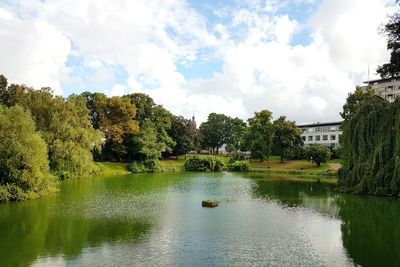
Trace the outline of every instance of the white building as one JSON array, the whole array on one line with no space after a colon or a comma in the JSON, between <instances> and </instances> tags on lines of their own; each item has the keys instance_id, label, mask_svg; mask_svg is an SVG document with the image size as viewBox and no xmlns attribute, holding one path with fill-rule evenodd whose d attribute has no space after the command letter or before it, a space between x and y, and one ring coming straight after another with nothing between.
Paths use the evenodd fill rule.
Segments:
<instances>
[{"instance_id":1,"label":"white building","mask_svg":"<svg viewBox=\"0 0 400 267\"><path fill-rule=\"evenodd\" d=\"M305 146L316 144L321 144L329 147L336 148L340 146L339 143L342 133L341 125L341 121L337 122L318 123L298 125L301 131L301 136Z\"/></svg>"},{"instance_id":2,"label":"white building","mask_svg":"<svg viewBox=\"0 0 400 267\"><path fill-rule=\"evenodd\" d=\"M398 97L400 97L400 78L389 78L385 79L381 79L364 82L366 85L359 87L363 90L367 90L368 85L372 87L377 95L381 96L384 99L390 102L392 102Z\"/></svg>"}]
</instances>

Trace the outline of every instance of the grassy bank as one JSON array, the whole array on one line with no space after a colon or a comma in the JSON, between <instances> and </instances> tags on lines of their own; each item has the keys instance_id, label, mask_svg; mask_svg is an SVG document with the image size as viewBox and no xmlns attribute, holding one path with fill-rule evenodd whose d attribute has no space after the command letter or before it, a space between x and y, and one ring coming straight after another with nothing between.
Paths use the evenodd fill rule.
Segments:
<instances>
[{"instance_id":1,"label":"grassy bank","mask_svg":"<svg viewBox=\"0 0 400 267\"><path fill-rule=\"evenodd\" d=\"M98 163L101 167L101 170L99 174L100 175L117 175L130 173L127 168L128 163L124 163L106 162L98 162L97 165Z\"/></svg>"},{"instance_id":2,"label":"grassy bank","mask_svg":"<svg viewBox=\"0 0 400 267\"><path fill-rule=\"evenodd\" d=\"M281 163L278 157L273 156L267 161L259 162L261 161L250 160L250 172L270 173L277 177L281 177L289 176L296 179L320 179L321 181L335 183L337 170L340 165L337 161L333 160L323 164L319 168L312 162L304 160L292 160ZM129 173L126 163L101 162L100 164L102 168L100 175L116 175ZM187 158L190 157L181 156L176 159L161 160L160 165L163 171L168 172L178 172L184 170L184 164ZM226 166L229 164L229 157L219 156Z\"/></svg>"}]
</instances>

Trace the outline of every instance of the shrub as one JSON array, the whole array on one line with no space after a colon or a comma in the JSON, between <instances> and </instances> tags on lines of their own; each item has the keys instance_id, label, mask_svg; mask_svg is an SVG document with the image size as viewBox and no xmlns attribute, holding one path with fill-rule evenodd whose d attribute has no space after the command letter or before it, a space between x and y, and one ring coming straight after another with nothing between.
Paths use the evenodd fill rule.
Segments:
<instances>
[{"instance_id":1,"label":"shrub","mask_svg":"<svg viewBox=\"0 0 400 267\"><path fill-rule=\"evenodd\" d=\"M148 159L150 160L142 161L144 162L135 161L129 164L127 169L133 173L145 173L156 172L160 172L163 170L162 169L158 160L152 159Z\"/></svg>"},{"instance_id":2,"label":"shrub","mask_svg":"<svg viewBox=\"0 0 400 267\"><path fill-rule=\"evenodd\" d=\"M294 160L307 159L307 152L305 148L301 146L295 146L291 151L290 155L287 157L291 160Z\"/></svg>"},{"instance_id":3,"label":"shrub","mask_svg":"<svg viewBox=\"0 0 400 267\"><path fill-rule=\"evenodd\" d=\"M186 171L222 171L224 166L224 163L219 158L212 156L195 156L186 160L184 167Z\"/></svg>"},{"instance_id":4,"label":"shrub","mask_svg":"<svg viewBox=\"0 0 400 267\"><path fill-rule=\"evenodd\" d=\"M249 160L249 156L241 152L234 152L230 154L230 156L229 163L233 163L237 161Z\"/></svg>"},{"instance_id":5,"label":"shrub","mask_svg":"<svg viewBox=\"0 0 400 267\"><path fill-rule=\"evenodd\" d=\"M228 168L230 171L241 172L248 172L250 169L250 165L248 161L236 161L232 163L228 166Z\"/></svg>"},{"instance_id":6,"label":"shrub","mask_svg":"<svg viewBox=\"0 0 400 267\"><path fill-rule=\"evenodd\" d=\"M323 145L312 145L308 147L307 146L306 152L307 150L307 156L310 160L311 159L319 168L321 163L325 163L326 161L330 159L331 152L330 152L329 148Z\"/></svg>"}]
</instances>

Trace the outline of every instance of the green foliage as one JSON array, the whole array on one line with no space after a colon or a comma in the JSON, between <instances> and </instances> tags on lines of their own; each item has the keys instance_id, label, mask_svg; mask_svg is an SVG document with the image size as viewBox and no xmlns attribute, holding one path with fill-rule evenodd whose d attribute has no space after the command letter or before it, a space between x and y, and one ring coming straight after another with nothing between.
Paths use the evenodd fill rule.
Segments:
<instances>
[{"instance_id":1,"label":"green foliage","mask_svg":"<svg viewBox=\"0 0 400 267\"><path fill-rule=\"evenodd\" d=\"M161 172L162 170L162 168L160 164L159 160L153 160L147 160L143 162L134 161L128 165L128 170L133 173L142 173Z\"/></svg>"},{"instance_id":2,"label":"green foliage","mask_svg":"<svg viewBox=\"0 0 400 267\"><path fill-rule=\"evenodd\" d=\"M216 157L212 156L193 156L186 160L184 167L186 171L214 171L218 172L223 170L224 164L222 160Z\"/></svg>"},{"instance_id":3,"label":"green foliage","mask_svg":"<svg viewBox=\"0 0 400 267\"><path fill-rule=\"evenodd\" d=\"M0 201L21 200L37 197L57 190L57 183L55 178L49 173L49 162L47 158L47 150L45 142L42 140L39 134L35 132L35 126L30 114L18 106L7 108L0 104Z\"/></svg>"},{"instance_id":4,"label":"green foliage","mask_svg":"<svg viewBox=\"0 0 400 267\"><path fill-rule=\"evenodd\" d=\"M227 135L226 124L229 118L226 115L222 114L211 113L208 117L207 121L200 125L200 131L203 137L203 147L208 148L212 148L214 152L218 153L221 146L225 144Z\"/></svg>"},{"instance_id":5,"label":"green foliage","mask_svg":"<svg viewBox=\"0 0 400 267\"><path fill-rule=\"evenodd\" d=\"M292 160L307 159L307 152L305 148L301 146L295 146L292 150L291 148L290 154L288 156L289 159Z\"/></svg>"},{"instance_id":6,"label":"green foliage","mask_svg":"<svg viewBox=\"0 0 400 267\"><path fill-rule=\"evenodd\" d=\"M175 143L175 145L172 150L172 155L176 156L180 155L184 155L190 151L194 151L200 149L200 143L201 139L200 132L196 128L196 123L192 120L188 120L181 116L172 116L171 127L168 131L168 135L172 138Z\"/></svg>"},{"instance_id":7,"label":"green foliage","mask_svg":"<svg viewBox=\"0 0 400 267\"><path fill-rule=\"evenodd\" d=\"M323 145L317 144L316 145L312 145L306 148L306 154L308 159L311 159L319 168L321 163L326 163L330 158L331 153L329 148Z\"/></svg>"},{"instance_id":8,"label":"green foliage","mask_svg":"<svg viewBox=\"0 0 400 267\"><path fill-rule=\"evenodd\" d=\"M239 161L248 160L249 158L250 157L242 152L238 151L235 152L231 153L229 156L229 163L234 163L232 162Z\"/></svg>"},{"instance_id":9,"label":"green foliage","mask_svg":"<svg viewBox=\"0 0 400 267\"><path fill-rule=\"evenodd\" d=\"M357 87L354 93L349 93L346 102L343 106L343 111L339 113L344 120L344 124L345 123L351 120L353 115L354 116L361 105L367 100L375 95L375 93L373 89L369 86L366 91L361 89L362 88Z\"/></svg>"},{"instance_id":10,"label":"green foliage","mask_svg":"<svg viewBox=\"0 0 400 267\"><path fill-rule=\"evenodd\" d=\"M296 125L295 121L287 121L285 116L282 116L273 122L273 130L274 132L272 140L273 148L274 153L280 156L281 163L284 158L290 159L295 152L295 148L302 146L301 134L300 129Z\"/></svg>"},{"instance_id":11,"label":"green foliage","mask_svg":"<svg viewBox=\"0 0 400 267\"><path fill-rule=\"evenodd\" d=\"M236 161L228 165L228 169L231 171L238 172L248 172L250 169L250 165L249 161L245 160L241 161Z\"/></svg>"},{"instance_id":12,"label":"green foliage","mask_svg":"<svg viewBox=\"0 0 400 267\"><path fill-rule=\"evenodd\" d=\"M271 121L272 117L272 113L268 110L264 110L260 112L255 112L255 116L248 120L249 127L246 134L244 147L250 150L252 158L261 160L262 161L267 160L271 153L271 148L273 132L273 125Z\"/></svg>"},{"instance_id":13,"label":"green foliage","mask_svg":"<svg viewBox=\"0 0 400 267\"><path fill-rule=\"evenodd\" d=\"M175 143L168 134L168 131L171 127L171 122L172 114L161 106L154 103L153 99L144 94L136 93L134 94L127 95L123 97L130 100L137 108L136 119L138 122L140 130L138 134L127 136L124 143L127 148L127 160L131 160L133 159L141 161L149 159L160 159L162 152L171 152Z\"/></svg>"},{"instance_id":14,"label":"green foliage","mask_svg":"<svg viewBox=\"0 0 400 267\"><path fill-rule=\"evenodd\" d=\"M372 97L365 101L355 113L349 121L344 124L342 143L342 168L339 173L339 185L343 191L347 191L356 193L386 195L398 195L400 191L400 161L399 157L400 137L400 103L398 98L394 103L390 103L378 97Z\"/></svg>"},{"instance_id":15,"label":"green foliage","mask_svg":"<svg viewBox=\"0 0 400 267\"><path fill-rule=\"evenodd\" d=\"M388 23L384 26L383 31L387 38L387 49L392 51L391 52L390 62L377 67L377 72L382 78L399 77L400 75L400 50L399 52L400 44L400 13L398 12L393 14L391 18Z\"/></svg>"},{"instance_id":16,"label":"green foliage","mask_svg":"<svg viewBox=\"0 0 400 267\"><path fill-rule=\"evenodd\" d=\"M85 98L73 95L65 99L58 96L54 97L50 88L44 88L37 90L21 85L13 85L6 87L2 86L0 89L0 101L7 106L21 105L25 110L29 110L35 122L36 129L47 144L51 170L56 174L65 172L71 175L86 175L91 173L94 166L93 162L92 151L101 149L102 140L103 136L101 132L93 129L89 116Z\"/></svg>"},{"instance_id":17,"label":"green foliage","mask_svg":"<svg viewBox=\"0 0 400 267\"><path fill-rule=\"evenodd\" d=\"M226 122L226 138L225 142L226 146L226 150L229 152L237 152L242 148L244 135L245 135L246 127L246 123L242 120L238 118L232 118L228 117L228 119Z\"/></svg>"}]
</instances>

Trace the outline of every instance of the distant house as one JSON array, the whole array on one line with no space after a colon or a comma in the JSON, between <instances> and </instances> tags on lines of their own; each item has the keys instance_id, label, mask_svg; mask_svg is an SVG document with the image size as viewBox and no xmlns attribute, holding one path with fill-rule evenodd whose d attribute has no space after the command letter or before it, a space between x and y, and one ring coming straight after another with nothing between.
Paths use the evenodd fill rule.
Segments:
<instances>
[{"instance_id":1,"label":"distant house","mask_svg":"<svg viewBox=\"0 0 400 267\"><path fill-rule=\"evenodd\" d=\"M340 146L339 141L341 139L342 133L341 124L342 124L341 120L336 122L332 122L307 124L298 125L301 131L301 137L304 143L304 147L315 144L321 144L329 147L336 148Z\"/></svg>"}]
</instances>

